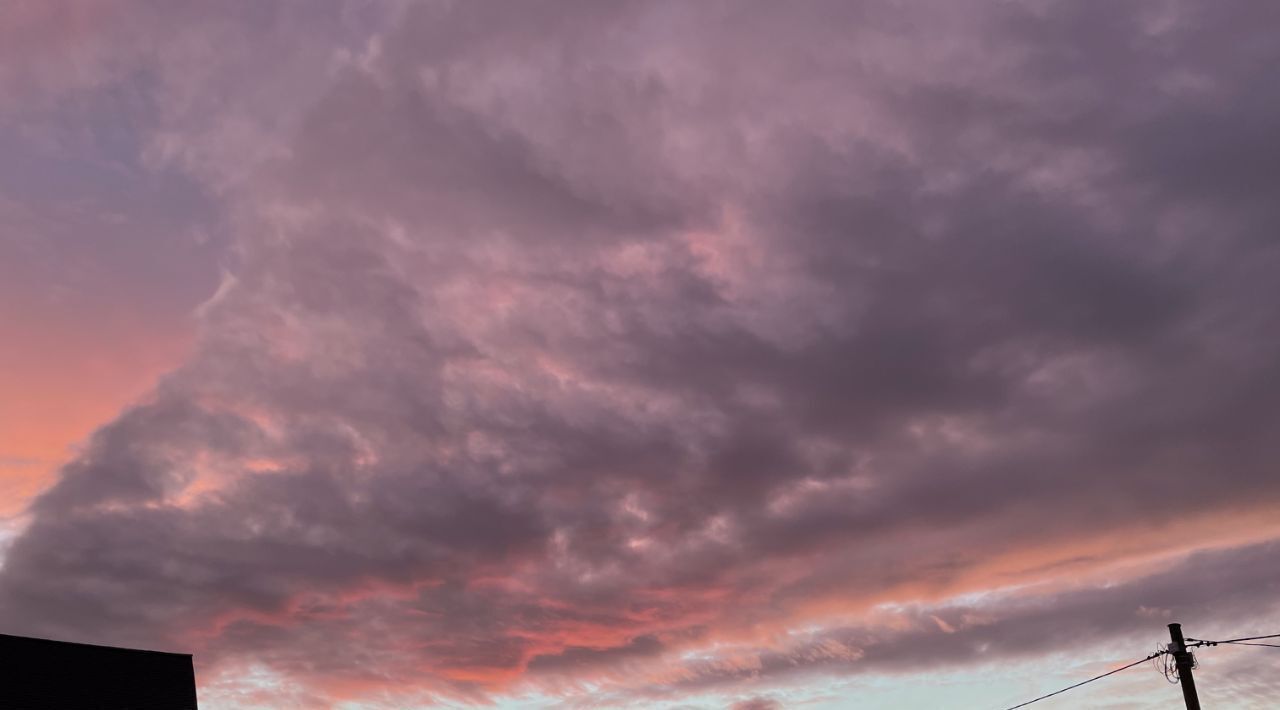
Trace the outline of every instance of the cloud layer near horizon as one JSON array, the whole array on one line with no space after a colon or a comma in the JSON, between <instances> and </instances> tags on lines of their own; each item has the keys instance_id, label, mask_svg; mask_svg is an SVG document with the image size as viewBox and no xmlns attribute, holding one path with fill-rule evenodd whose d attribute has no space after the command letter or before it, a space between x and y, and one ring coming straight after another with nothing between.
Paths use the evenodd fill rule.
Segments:
<instances>
[{"instance_id":1,"label":"cloud layer near horizon","mask_svg":"<svg viewBox=\"0 0 1280 710\"><path fill-rule=\"evenodd\" d=\"M474 703L528 692L588 705L679 703L684 696L862 673L921 672L1147 633L1179 614L1232 630L1275 612L1280 392L1280 252L1277 248L1280 93L1268 76L1280 58L1274 10L1261 3L757 3L582 3L353 5L304 22L302 5L222 14L182 9L67 41L103 70L68 78L54 60L11 48L11 65L41 68L0 78L27 112L38 100L142 81L155 102L135 146L145 169L182 173L225 233L223 286L199 308L199 343L146 399L100 428L39 498L0 570L0 616L9 632L194 650L209 675L265 668L284 684L242 689L239 704ZM246 51L225 58L215 41L244 26ZM777 704L765 696L739 699L743 708Z\"/></svg>"}]
</instances>

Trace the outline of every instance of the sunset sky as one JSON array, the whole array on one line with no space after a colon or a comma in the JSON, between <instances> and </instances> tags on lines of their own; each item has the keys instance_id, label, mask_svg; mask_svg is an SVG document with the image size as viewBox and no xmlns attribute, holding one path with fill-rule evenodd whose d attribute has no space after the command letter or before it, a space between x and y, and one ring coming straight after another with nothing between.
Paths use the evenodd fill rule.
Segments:
<instances>
[{"instance_id":1,"label":"sunset sky","mask_svg":"<svg viewBox=\"0 0 1280 710\"><path fill-rule=\"evenodd\" d=\"M1280 633L1280 2L1256 0L583 1L241 0L11 0L0 3L0 633L194 653L202 709L609 708L711 709L1004 708L1148 655L1177 620L1197 639ZM1280 707L1280 648L1202 649L1197 677L1206 708ZM1133 709L1178 707L1180 692L1148 665L1033 707Z\"/></svg>"}]
</instances>

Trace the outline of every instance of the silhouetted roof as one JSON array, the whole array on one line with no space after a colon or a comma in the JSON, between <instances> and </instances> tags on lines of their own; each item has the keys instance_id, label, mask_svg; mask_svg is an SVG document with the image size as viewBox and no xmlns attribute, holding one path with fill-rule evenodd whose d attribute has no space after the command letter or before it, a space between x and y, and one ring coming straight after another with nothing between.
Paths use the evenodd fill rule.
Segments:
<instances>
[{"instance_id":1,"label":"silhouetted roof","mask_svg":"<svg viewBox=\"0 0 1280 710\"><path fill-rule=\"evenodd\" d=\"M57 641L0 634L0 708L36 710L196 710L197 703L192 659L190 655Z\"/></svg>"}]
</instances>

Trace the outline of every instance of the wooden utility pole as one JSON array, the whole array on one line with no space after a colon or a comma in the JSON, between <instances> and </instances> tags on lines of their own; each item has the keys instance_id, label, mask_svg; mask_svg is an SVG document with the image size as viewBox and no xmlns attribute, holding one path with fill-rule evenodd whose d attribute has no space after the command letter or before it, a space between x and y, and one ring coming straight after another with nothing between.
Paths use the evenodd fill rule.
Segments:
<instances>
[{"instance_id":1,"label":"wooden utility pole","mask_svg":"<svg viewBox=\"0 0 1280 710\"><path fill-rule=\"evenodd\" d=\"M1173 655L1187 710L1201 710L1192 672L1193 660L1191 655L1187 650L1180 624L1171 622L1168 626L1172 643L1170 644L1169 651Z\"/></svg>"}]
</instances>

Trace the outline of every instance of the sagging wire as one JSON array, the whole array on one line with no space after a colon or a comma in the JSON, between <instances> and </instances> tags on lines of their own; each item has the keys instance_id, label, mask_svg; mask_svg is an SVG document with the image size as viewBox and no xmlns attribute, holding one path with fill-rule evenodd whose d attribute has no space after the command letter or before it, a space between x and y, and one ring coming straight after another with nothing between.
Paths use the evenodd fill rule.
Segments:
<instances>
[{"instance_id":1,"label":"sagging wire","mask_svg":"<svg viewBox=\"0 0 1280 710\"><path fill-rule=\"evenodd\" d=\"M1167 682L1174 684L1179 682L1175 660L1172 653L1168 651L1165 644L1157 643L1156 647L1157 651L1152 657L1152 663L1156 670L1161 673Z\"/></svg>"}]
</instances>

